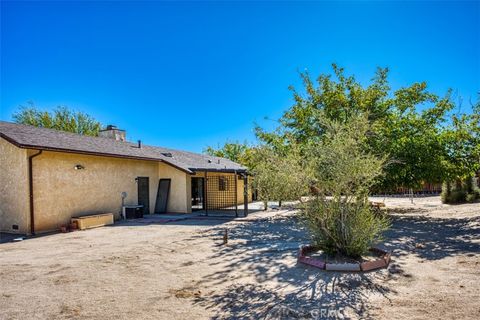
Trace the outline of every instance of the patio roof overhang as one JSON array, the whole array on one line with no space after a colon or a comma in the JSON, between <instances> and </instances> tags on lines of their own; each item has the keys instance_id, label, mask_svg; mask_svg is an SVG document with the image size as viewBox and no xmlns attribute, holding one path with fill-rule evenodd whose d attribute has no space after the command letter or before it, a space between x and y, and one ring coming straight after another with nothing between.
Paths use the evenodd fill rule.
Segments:
<instances>
[{"instance_id":1,"label":"patio roof overhang","mask_svg":"<svg viewBox=\"0 0 480 320\"><path fill-rule=\"evenodd\" d=\"M211 172L228 173L247 174L248 174L248 170L246 169L227 169L229 168L224 169L206 168L189 168L191 171L196 172Z\"/></svg>"}]
</instances>

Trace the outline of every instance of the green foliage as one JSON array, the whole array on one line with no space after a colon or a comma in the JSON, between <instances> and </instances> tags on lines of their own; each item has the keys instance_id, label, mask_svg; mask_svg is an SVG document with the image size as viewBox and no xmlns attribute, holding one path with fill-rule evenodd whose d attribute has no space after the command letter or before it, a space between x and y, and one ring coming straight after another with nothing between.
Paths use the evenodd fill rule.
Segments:
<instances>
[{"instance_id":1,"label":"green foliage","mask_svg":"<svg viewBox=\"0 0 480 320\"><path fill-rule=\"evenodd\" d=\"M333 75L320 75L314 82L308 73L301 73L304 89L302 93L291 87L294 103L279 120L279 126L272 132L267 132L259 127L255 128L257 137L263 145L255 148L242 147L227 144L215 155L226 156L249 166L255 175L255 185L259 192L261 200L292 200L307 194L309 187L316 189L314 198L306 204L300 215L309 230L316 245L329 252L357 256L361 255L381 237L382 232L388 228L388 220L371 209L368 202L369 191L373 189L395 190L399 187L415 188L424 182L446 182L441 199L448 204L472 200L479 194L470 183L460 183L475 173L480 167L480 103L474 105L472 114L450 114L454 107L450 90L443 98L428 91L426 83L422 82L392 91L388 83L388 69L378 69L370 84L366 86L362 85L352 76L346 76L343 69L333 64Z\"/></svg>"},{"instance_id":2,"label":"green foliage","mask_svg":"<svg viewBox=\"0 0 480 320\"><path fill-rule=\"evenodd\" d=\"M388 69L378 69L370 84L366 86L361 85L353 76L346 76L343 69L333 64L333 75L322 74L314 82L308 73L301 73L304 88L302 93L291 87L294 103L283 115L279 121L279 126L274 132L267 132L256 126L257 136L262 142L281 152L286 152L291 144L303 146L314 144L323 139L327 131L323 118L345 123L353 117L361 115L366 116L370 125L366 140L367 149L376 155L388 158L384 176L376 181L376 189L395 190L399 187L415 188L424 182L440 182L470 175L480 168L479 113L480 107L478 102L474 107L474 112L470 115L449 115L454 107L450 91L442 98L428 91L426 83L416 83L392 92L388 83Z\"/></svg>"},{"instance_id":3,"label":"green foliage","mask_svg":"<svg viewBox=\"0 0 480 320\"><path fill-rule=\"evenodd\" d=\"M271 201L281 201L298 200L308 193L308 178L298 151L295 147L290 146L288 153L279 153L277 149L267 146L250 147L246 143L228 142L221 147L217 149L208 146L203 152L215 156L224 157L248 167L250 173L254 176L252 184L253 188L257 190L259 200L266 202Z\"/></svg>"},{"instance_id":4,"label":"green foliage","mask_svg":"<svg viewBox=\"0 0 480 320\"><path fill-rule=\"evenodd\" d=\"M232 142L226 142L224 145L216 149L210 146L203 150L204 153L214 156L226 158L241 164L252 170L255 165L254 157L255 149L251 147L246 143Z\"/></svg>"},{"instance_id":5,"label":"green foliage","mask_svg":"<svg viewBox=\"0 0 480 320\"><path fill-rule=\"evenodd\" d=\"M466 202L470 202L468 203L474 202L477 198L478 200L478 195L475 193L470 193L466 195Z\"/></svg>"},{"instance_id":6,"label":"green foliage","mask_svg":"<svg viewBox=\"0 0 480 320\"><path fill-rule=\"evenodd\" d=\"M479 190L478 188L474 190L473 194L475 195L475 199L480 199L480 188Z\"/></svg>"},{"instance_id":7,"label":"green foliage","mask_svg":"<svg viewBox=\"0 0 480 320\"><path fill-rule=\"evenodd\" d=\"M315 144L310 145L306 152L318 193L313 200L307 203L305 209L301 213L304 223L310 231L315 245L320 248L330 253L340 253L355 257L362 255L376 242L380 240L382 234L388 227L389 223L386 217L373 213L368 201L368 191L377 179L381 178L384 159L377 156L367 150L366 146L368 133L370 129L367 115L350 118L348 122L333 121L327 118L319 119L325 131L323 139Z\"/></svg>"},{"instance_id":8,"label":"green foliage","mask_svg":"<svg viewBox=\"0 0 480 320\"><path fill-rule=\"evenodd\" d=\"M273 132L268 132L257 126L255 132L262 146L249 148L246 144L228 143L219 150L207 149L208 153L226 157L246 165L258 178L256 185L264 201L293 199L306 194L305 187L315 187L320 194L364 201L369 191L376 190L394 191L399 187L414 188L425 182L433 183L445 181L449 184L441 198L446 203L473 198L467 195L480 193L467 186L467 190L451 186L452 182L464 180L480 170L480 101L473 105L471 114L452 114L454 106L450 90L443 98L429 91L426 83L422 82L392 91L388 82L388 69L378 69L369 85L362 85L352 76L347 76L342 68L333 64L333 75L322 74L314 81L307 72L300 74L304 87L301 93L291 86L294 102L279 120L279 125ZM290 187L297 180L301 187Z\"/></svg>"},{"instance_id":9,"label":"green foliage","mask_svg":"<svg viewBox=\"0 0 480 320\"><path fill-rule=\"evenodd\" d=\"M448 203L451 195L451 188L452 190L451 184L449 181L445 181L442 185L441 199L442 203Z\"/></svg>"},{"instance_id":10,"label":"green foliage","mask_svg":"<svg viewBox=\"0 0 480 320\"><path fill-rule=\"evenodd\" d=\"M384 189L394 189L398 187L416 188L423 182L440 182L444 180L444 168L443 163L445 147L440 134L446 112L452 108L449 95L435 104L435 105L420 112L416 110L416 103L422 99L417 97L428 97L428 102L434 102L438 99L425 92L426 85L415 85L407 90L401 90L395 93L396 99L400 100L393 105L387 118L377 123L375 132L370 142L374 151L389 157L390 162L386 169L386 174L380 187Z\"/></svg>"},{"instance_id":11,"label":"green foliage","mask_svg":"<svg viewBox=\"0 0 480 320\"><path fill-rule=\"evenodd\" d=\"M415 83L392 92L388 82L388 69L378 69L370 84L362 85L352 76L347 76L343 68L333 65L333 74L322 74L314 81L307 72L299 74L303 81L302 93L291 86L294 103L279 120L279 125L273 132L267 132L257 125L255 129L258 140L278 154L287 154L293 145L304 155L309 145L314 145L323 139L328 130L325 126L325 119L346 123L355 117L363 115L369 120L369 131L365 137L366 149L382 158L387 159L382 178L375 181L375 189L385 191L395 191L398 187L415 188L426 182L434 183L465 178L480 170L480 100L472 106L473 112L469 114L451 114L454 106L450 90L445 96L441 97L428 91L426 82ZM226 144L222 149L226 156L252 168L257 164L253 156L246 157L238 155L255 153L244 144Z\"/></svg>"},{"instance_id":12,"label":"green foliage","mask_svg":"<svg viewBox=\"0 0 480 320\"><path fill-rule=\"evenodd\" d=\"M448 203L452 204L456 204L465 202L466 200L466 192L463 190L455 190L451 192L450 197L448 200Z\"/></svg>"},{"instance_id":13,"label":"green foliage","mask_svg":"<svg viewBox=\"0 0 480 320\"><path fill-rule=\"evenodd\" d=\"M203 152L212 155L227 158L248 167L250 173L254 176L252 184L253 188L257 190L259 200L266 202L271 201L281 201L298 200L303 196L308 193L308 186L307 177L298 150L291 146L288 153L279 153L277 149L267 146L250 147L247 143L231 142L227 142L222 147L215 149L211 147L207 147Z\"/></svg>"},{"instance_id":14,"label":"green foliage","mask_svg":"<svg viewBox=\"0 0 480 320\"><path fill-rule=\"evenodd\" d=\"M252 171L253 177L253 187L257 190L259 200L266 202L273 201L301 200L301 197L308 193L309 179L308 171L302 163L302 161L295 149L288 154L280 155L270 148L264 146L256 149L254 157L256 164Z\"/></svg>"},{"instance_id":15,"label":"green foliage","mask_svg":"<svg viewBox=\"0 0 480 320\"><path fill-rule=\"evenodd\" d=\"M385 159L377 156L367 150L367 137L370 127L366 116L359 116L350 119L348 123L344 123L328 119L321 120L326 131L322 140L315 143L309 144L305 151L314 176L315 185L320 193L341 195L346 197L355 196L367 196L370 188L381 177L383 166Z\"/></svg>"},{"instance_id":16,"label":"green foliage","mask_svg":"<svg viewBox=\"0 0 480 320\"><path fill-rule=\"evenodd\" d=\"M443 183L442 190L441 199L443 203L454 204L469 202L473 202L480 198L480 191L473 177L468 177L464 180L457 179L453 187L451 183L447 182Z\"/></svg>"},{"instance_id":17,"label":"green foliage","mask_svg":"<svg viewBox=\"0 0 480 320\"><path fill-rule=\"evenodd\" d=\"M465 179L469 177L480 170L480 100L473 108L473 112L470 114L452 115L451 122L442 133L442 138L445 144L445 156L444 165L445 179L451 181L459 179Z\"/></svg>"},{"instance_id":18,"label":"green foliage","mask_svg":"<svg viewBox=\"0 0 480 320\"><path fill-rule=\"evenodd\" d=\"M13 116L14 121L18 123L40 127L48 128L92 136L98 136L98 133L102 125L92 117L82 112L76 112L66 107L58 107L52 112L38 110L32 102L28 107L24 106L20 107L19 111L15 112Z\"/></svg>"},{"instance_id":19,"label":"green foliage","mask_svg":"<svg viewBox=\"0 0 480 320\"><path fill-rule=\"evenodd\" d=\"M307 208L302 214L303 219L312 236L313 244L319 248L330 254L340 253L348 256L357 257L365 253L372 245L381 240L382 233L389 227L389 221L385 216L375 215L372 211L368 202L360 201L345 202L338 198L330 200L318 197L309 202Z\"/></svg>"}]
</instances>

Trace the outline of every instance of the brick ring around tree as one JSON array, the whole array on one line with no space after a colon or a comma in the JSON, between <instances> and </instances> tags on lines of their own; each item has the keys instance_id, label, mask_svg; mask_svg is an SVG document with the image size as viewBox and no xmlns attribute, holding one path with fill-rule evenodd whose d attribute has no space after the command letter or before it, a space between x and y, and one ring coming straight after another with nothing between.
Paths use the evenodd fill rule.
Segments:
<instances>
[{"instance_id":1,"label":"brick ring around tree","mask_svg":"<svg viewBox=\"0 0 480 320\"><path fill-rule=\"evenodd\" d=\"M376 260L352 263L329 263L323 260L307 256L307 254L317 250L315 247L310 245L302 245L299 250L297 260L298 262L318 268L322 270L332 271L351 272L366 272L378 269L387 267L391 260L391 253L377 248L371 248L368 250L379 257Z\"/></svg>"}]
</instances>

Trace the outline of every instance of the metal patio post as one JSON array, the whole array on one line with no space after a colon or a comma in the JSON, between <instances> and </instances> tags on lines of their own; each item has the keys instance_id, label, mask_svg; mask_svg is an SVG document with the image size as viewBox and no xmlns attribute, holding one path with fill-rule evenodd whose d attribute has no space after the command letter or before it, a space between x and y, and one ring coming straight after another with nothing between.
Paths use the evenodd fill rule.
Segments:
<instances>
[{"instance_id":1,"label":"metal patio post","mask_svg":"<svg viewBox=\"0 0 480 320\"><path fill-rule=\"evenodd\" d=\"M207 179L208 179L207 175L207 171L205 171L204 174L204 194L205 210L207 217L208 215L208 184Z\"/></svg>"},{"instance_id":2,"label":"metal patio post","mask_svg":"<svg viewBox=\"0 0 480 320\"><path fill-rule=\"evenodd\" d=\"M235 187L235 216L238 217L238 192L237 187L238 179L236 170L234 171Z\"/></svg>"},{"instance_id":3,"label":"metal patio post","mask_svg":"<svg viewBox=\"0 0 480 320\"><path fill-rule=\"evenodd\" d=\"M248 216L248 175L246 172L244 175L244 215L245 217Z\"/></svg>"}]
</instances>

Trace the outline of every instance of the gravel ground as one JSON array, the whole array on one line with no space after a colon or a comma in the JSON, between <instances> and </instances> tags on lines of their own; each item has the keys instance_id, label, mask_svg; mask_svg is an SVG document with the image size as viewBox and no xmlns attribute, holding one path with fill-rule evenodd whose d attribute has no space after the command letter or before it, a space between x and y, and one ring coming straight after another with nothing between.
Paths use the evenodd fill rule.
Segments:
<instances>
[{"instance_id":1,"label":"gravel ground","mask_svg":"<svg viewBox=\"0 0 480 320\"><path fill-rule=\"evenodd\" d=\"M296 263L297 247L309 241L292 210L275 210L251 214L247 220L194 219L162 224L133 223L63 234L56 234L13 243L0 244L0 319L253 319L340 318L409 319L480 319L480 204L442 205L438 197L416 198L412 204L408 198L382 198L372 199L385 202L392 219L392 227L381 246L393 251L393 260L388 269L362 274L346 274L322 271ZM222 245L225 229L229 229L229 244Z\"/></svg>"}]
</instances>

